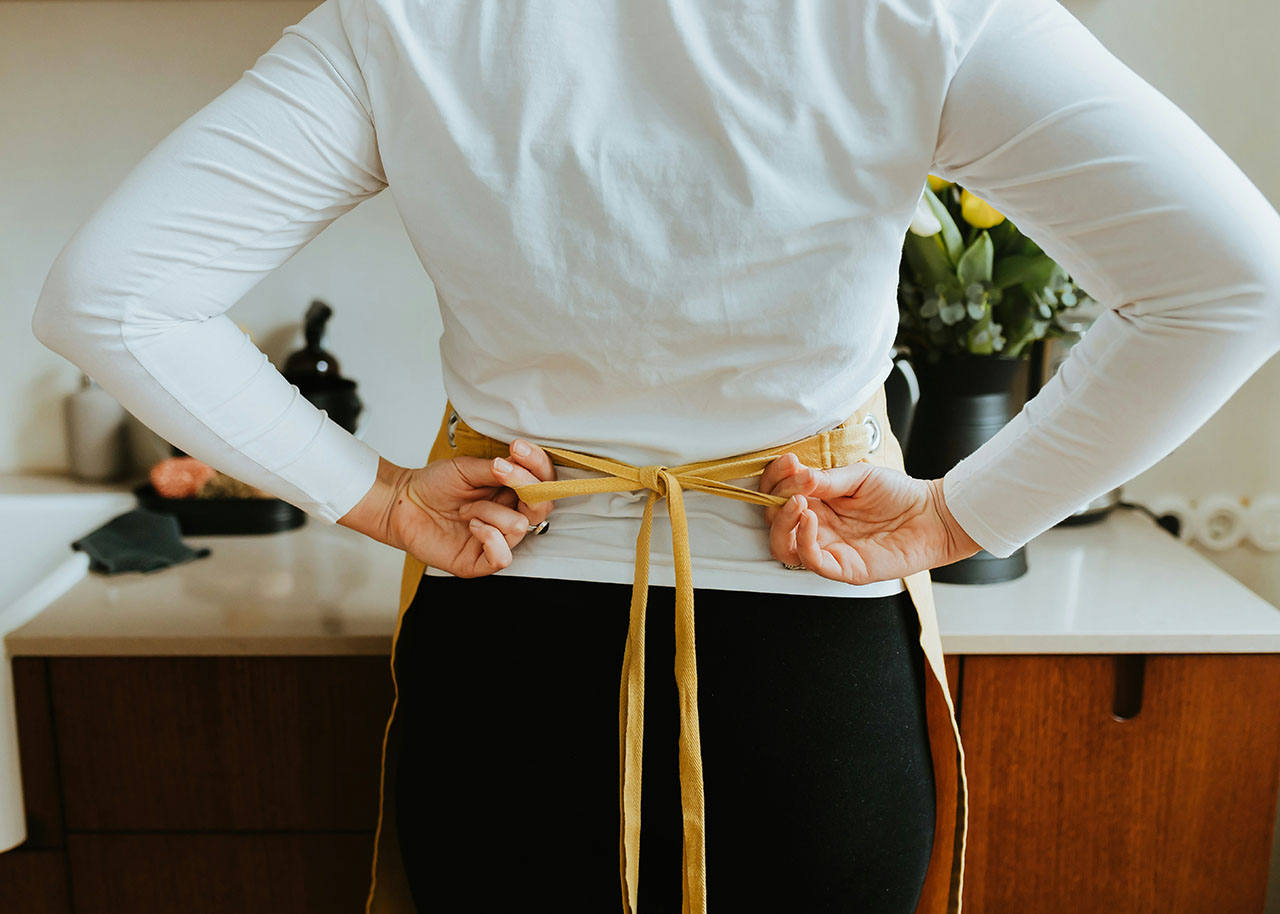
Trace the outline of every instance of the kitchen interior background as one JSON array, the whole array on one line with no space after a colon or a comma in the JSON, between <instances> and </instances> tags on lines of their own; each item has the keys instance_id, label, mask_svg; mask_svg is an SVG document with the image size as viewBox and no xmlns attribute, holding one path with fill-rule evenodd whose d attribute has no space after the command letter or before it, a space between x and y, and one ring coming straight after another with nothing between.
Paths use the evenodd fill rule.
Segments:
<instances>
[{"instance_id":1,"label":"kitchen interior background","mask_svg":"<svg viewBox=\"0 0 1280 914\"><path fill-rule=\"evenodd\" d=\"M233 83L282 33L317 4L310 0L38 0L0 3L0 124L6 125L0 148L0 222L6 233L0 252L0 364L5 365L6 395L0 398L0 472L62 470L67 467L60 400L78 386L79 370L39 344L29 332L30 317L47 271L61 246L141 157L175 127ZM301 341L299 322L308 303L317 296L335 307L325 344L356 381L370 421L366 440L395 463L421 465L434 437L444 401L436 342L441 329L432 286L408 242L390 193L382 193L344 216L253 290L230 312L278 366ZM1064 0L1064 5L1121 59L1186 111L1237 162L1274 204L1280 205L1280 122L1271 117L1271 92L1280 82L1280 57L1272 52L1273 37L1280 29L1280 5L1271 0L1243 0L1207 5L1194 0ZM1124 497L1150 505L1167 493L1194 500L1219 493L1249 499L1280 492L1280 361L1273 358L1189 441L1125 486ZM1224 552L1195 547L1260 595L1280 607L1280 552L1263 552L1247 542ZM1276 841L1268 913L1280 914L1280 844ZM431 168L430 150L423 150L423 168Z\"/></svg>"}]
</instances>

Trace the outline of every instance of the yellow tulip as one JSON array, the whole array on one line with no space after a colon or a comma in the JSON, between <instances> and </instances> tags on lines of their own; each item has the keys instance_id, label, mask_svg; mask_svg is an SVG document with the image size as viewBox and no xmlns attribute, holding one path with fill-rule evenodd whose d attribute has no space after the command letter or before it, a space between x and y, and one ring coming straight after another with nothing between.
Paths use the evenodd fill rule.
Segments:
<instances>
[{"instance_id":1,"label":"yellow tulip","mask_svg":"<svg viewBox=\"0 0 1280 914\"><path fill-rule=\"evenodd\" d=\"M990 228L1001 223L1005 219L1004 215L966 189L961 190L961 214L965 221L976 228Z\"/></svg>"},{"instance_id":2,"label":"yellow tulip","mask_svg":"<svg viewBox=\"0 0 1280 914\"><path fill-rule=\"evenodd\" d=\"M927 179L931 190L936 194L946 187L950 186L952 182L943 179L937 176L930 174Z\"/></svg>"}]
</instances>

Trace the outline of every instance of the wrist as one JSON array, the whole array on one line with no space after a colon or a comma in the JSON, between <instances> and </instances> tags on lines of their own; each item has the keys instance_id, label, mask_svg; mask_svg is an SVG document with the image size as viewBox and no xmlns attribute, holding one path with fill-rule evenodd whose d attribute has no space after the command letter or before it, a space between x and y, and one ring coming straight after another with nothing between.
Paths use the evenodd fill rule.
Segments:
<instances>
[{"instance_id":1,"label":"wrist","mask_svg":"<svg viewBox=\"0 0 1280 914\"><path fill-rule=\"evenodd\" d=\"M941 521L946 534L945 559L939 565L949 564L969 557L982 550L981 546L964 530L952 514L946 504L942 478L928 480L936 512Z\"/></svg>"},{"instance_id":2,"label":"wrist","mask_svg":"<svg viewBox=\"0 0 1280 914\"><path fill-rule=\"evenodd\" d=\"M336 522L341 525L357 531L378 541L399 548L393 540L390 522L393 510L402 491L409 469L395 464L380 455L374 482L368 491L357 504Z\"/></svg>"}]
</instances>

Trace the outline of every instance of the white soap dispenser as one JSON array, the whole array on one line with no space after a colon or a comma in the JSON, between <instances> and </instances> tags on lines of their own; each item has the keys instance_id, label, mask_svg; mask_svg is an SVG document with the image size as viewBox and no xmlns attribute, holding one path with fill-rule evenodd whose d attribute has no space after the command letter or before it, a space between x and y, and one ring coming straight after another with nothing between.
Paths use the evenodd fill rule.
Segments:
<instances>
[{"instance_id":1,"label":"white soap dispenser","mask_svg":"<svg viewBox=\"0 0 1280 914\"><path fill-rule=\"evenodd\" d=\"M127 443L127 413L120 403L86 374L82 373L80 389L67 396L64 401L64 413L70 474L77 479L87 481L115 481L127 471L128 456Z\"/></svg>"}]
</instances>

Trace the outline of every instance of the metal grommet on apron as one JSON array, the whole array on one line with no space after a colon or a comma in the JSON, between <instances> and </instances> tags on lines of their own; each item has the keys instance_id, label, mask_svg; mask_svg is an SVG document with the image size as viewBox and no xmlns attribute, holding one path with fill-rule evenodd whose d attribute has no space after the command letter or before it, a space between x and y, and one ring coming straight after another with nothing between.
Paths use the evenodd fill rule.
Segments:
<instances>
[{"instance_id":1,"label":"metal grommet on apron","mask_svg":"<svg viewBox=\"0 0 1280 914\"><path fill-rule=\"evenodd\" d=\"M447 440L451 448L456 448L455 435L455 430L460 418L457 412L450 407L447 423Z\"/></svg>"},{"instance_id":2,"label":"metal grommet on apron","mask_svg":"<svg viewBox=\"0 0 1280 914\"><path fill-rule=\"evenodd\" d=\"M877 452L882 439L882 434L879 422L873 413L867 413L862 420L863 423L868 425L872 430L872 436L868 446L868 454Z\"/></svg>"},{"instance_id":3,"label":"metal grommet on apron","mask_svg":"<svg viewBox=\"0 0 1280 914\"><path fill-rule=\"evenodd\" d=\"M698 491L776 507L788 499L731 484L726 480L756 477L777 457L791 451L807 466L823 469L863 461L904 471L901 448L887 420L884 386L839 426L791 443L730 457L670 467L663 465L636 466L596 455L541 445L556 465L599 471L604 476L539 482L514 487L519 498L528 504L587 493L649 490L638 539L629 628L623 656L619 711L621 824L619 870L622 914L636 914L640 836L640 773L643 726L644 617L647 603L649 547L653 508L658 498L667 497L673 537L676 587L676 670L680 701L679 767L684 826L684 911L706 914L708 901L705 860L708 824L705 820L698 720L692 574L683 492ZM925 705L937 797L934 841L916 914L960 914L968 811L963 749L947 682L929 571L924 569L902 578L917 611L927 671ZM403 872L388 795L395 785L388 768L388 745L395 723L394 702L383 743L383 773L372 877L365 914L416 914ZM455 456L506 457L510 444L472 430L448 402L428 462ZM391 664L394 685L396 646L403 617L421 586L430 586L425 564L406 553Z\"/></svg>"}]
</instances>

